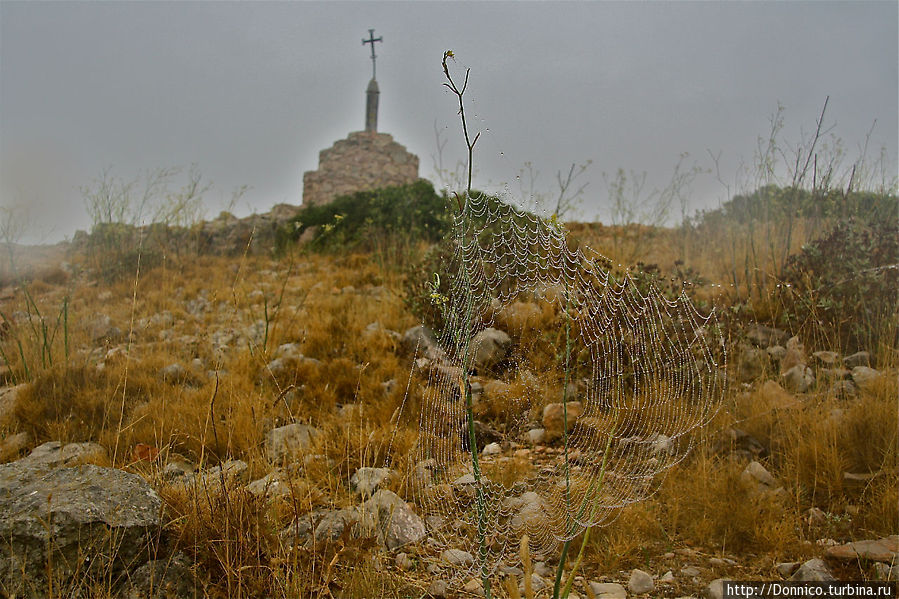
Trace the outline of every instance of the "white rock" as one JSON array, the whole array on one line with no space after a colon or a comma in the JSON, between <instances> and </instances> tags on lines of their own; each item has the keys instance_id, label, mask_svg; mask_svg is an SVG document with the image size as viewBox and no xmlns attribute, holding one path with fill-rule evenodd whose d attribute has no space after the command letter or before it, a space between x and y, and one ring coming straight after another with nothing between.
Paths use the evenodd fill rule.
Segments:
<instances>
[{"instance_id":1,"label":"white rock","mask_svg":"<svg viewBox=\"0 0 899 599\"><path fill-rule=\"evenodd\" d=\"M641 594L648 593L654 590L655 586L651 575L646 572L639 569L632 569L628 583L628 590L635 594Z\"/></svg>"},{"instance_id":2,"label":"white rock","mask_svg":"<svg viewBox=\"0 0 899 599\"><path fill-rule=\"evenodd\" d=\"M627 599L627 592L623 586L617 583L607 583L589 582L590 589L597 599Z\"/></svg>"}]
</instances>

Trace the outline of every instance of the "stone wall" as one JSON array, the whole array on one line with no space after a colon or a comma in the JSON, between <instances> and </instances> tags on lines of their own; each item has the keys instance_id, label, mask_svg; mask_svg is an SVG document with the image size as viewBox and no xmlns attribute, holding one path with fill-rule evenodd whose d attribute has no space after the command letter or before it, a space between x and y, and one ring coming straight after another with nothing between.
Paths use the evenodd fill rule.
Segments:
<instances>
[{"instance_id":1,"label":"stone wall","mask_svg":"<svg viewBox=\"0 0 899 599\"><path fill-rule=\"evenodd\" d=\"M418 179L419 158L408 152L404 146L394 141L390 134L364 131L351 133L346 139L337 141L332 147L321 151L318 170L304 173L303 205L307 206L327 203L339 196L361 191L412 183Z\"/></svg>"}]
</instances>

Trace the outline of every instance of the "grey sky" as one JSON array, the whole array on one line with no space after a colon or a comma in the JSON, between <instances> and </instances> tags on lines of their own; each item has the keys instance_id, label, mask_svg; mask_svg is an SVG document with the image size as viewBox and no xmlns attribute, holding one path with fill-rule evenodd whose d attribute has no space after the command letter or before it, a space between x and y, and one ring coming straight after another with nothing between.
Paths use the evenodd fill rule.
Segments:
<instances>
[{"instance_id":1,"label":"grey sky","mask_svg":"<svg viewBox=\"0 0 899 599\"><path fill-rule=\"evenodd\" d=\"M609 219L602 173L622 169L648 172L651 185L662 185L684 151L703 168L713 167L707 149L721 156L722 176L733 182L739 163L751 162L758 136L765 135L778 102L785 106L784 139L795 143L810 133L825 97L829 95L828 121L852 160L876 118L870 145L875 153L885 146L893 172L897 153L897 59L897 2L719 3L338 3L109 2L24 3L0 2L0 197L4 205L28 203L37 232L52 241L89 226L79 191L108 166L126 179L145 169L196 164L215 188L207 196L207 215L217 214L237 185L251 186L235 212L265 211L278 202L300 203L303 172L317 167L318 152L363 127L364 93L371 71L368 48L360 43L370 27L385 40L377 46L380 99L379 127L421 157L421 175L434 180L431 157L436 151L434 122L448 141L443 160L450 166L464 157L453 98L442 86L440 60L445 49L455 50L459 68L471 67L469 108L473 123L483 134L475 154L480 188L506 184L517 195L516 175L528 160L540 171L537 188L551 191L555 171L591 159L582 217ZM711 174L694 182L692 209L716 205L727 196Z\"/></svg>"}]
</instances>

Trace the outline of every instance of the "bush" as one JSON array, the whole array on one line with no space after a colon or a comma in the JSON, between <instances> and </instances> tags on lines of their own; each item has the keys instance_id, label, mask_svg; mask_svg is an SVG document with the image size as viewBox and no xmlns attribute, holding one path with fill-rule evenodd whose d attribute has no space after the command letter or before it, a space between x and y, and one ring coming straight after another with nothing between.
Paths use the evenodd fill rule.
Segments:
<instances>
[{"instance_id":1,"label":"bush","mask_svg":"<svg viewBox=\"0 0 899 599\"><path fill-rule=\"evenodd\" d=\"M381 249L385 244L401 241L411 243L422 241L432 243L442 238L448 228L447 198L436 193L431 182L421 179L412 184L356 193L340 197L327 204L304 207L278 235L278 248L283 249L288 243L297 241L305 231L312 229L316 233L309 248L318 251L350 250L369 251Z\"/></svg>"},{"instance_id":2,"label":"bush","mask_svg":"<svg viewBox=\"0 0 899 599\"><path fill-rule=\"evenodd\" d=\"M825 341L838 344L842 351L877 350L881 342L895 348L897 311L896 296L899 283L899 230L894 220L863 223L850 220L838 224L822 237L804 246L800 252L790 257L785 265L781 295L780 322L795 332L804 332L813 338L830 333L836 337Z\"/></svg>"}]
</instances>

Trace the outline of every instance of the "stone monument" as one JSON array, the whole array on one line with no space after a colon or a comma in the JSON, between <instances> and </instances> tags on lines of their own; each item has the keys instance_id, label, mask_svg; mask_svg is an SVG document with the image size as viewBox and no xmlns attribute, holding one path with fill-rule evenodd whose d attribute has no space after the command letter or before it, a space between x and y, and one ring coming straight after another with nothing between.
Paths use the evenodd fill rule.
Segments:
<instances>
[{"instance_id":1,"label":"stone monument","mask_svg":"<svg viewBox=\"0 0 899 599\"><path fill-rule=\"evenodd\" d=\"M370 44L373 75L366 90L365 131L351 132L347 138L334 143L332 147L320 152L318 170L305 172L303 179L303 205L308 206L328 203L339 196L356 192L412 183L418 179L419 158L408 152L404 146L394 141L391 135L377 132L377 120L379 89L376 79L376 65L375 42L383 42L382 37L374 38L373 29L369 29L369 39L362 39L363 44Z\"/></svg>"}]
</instances>

